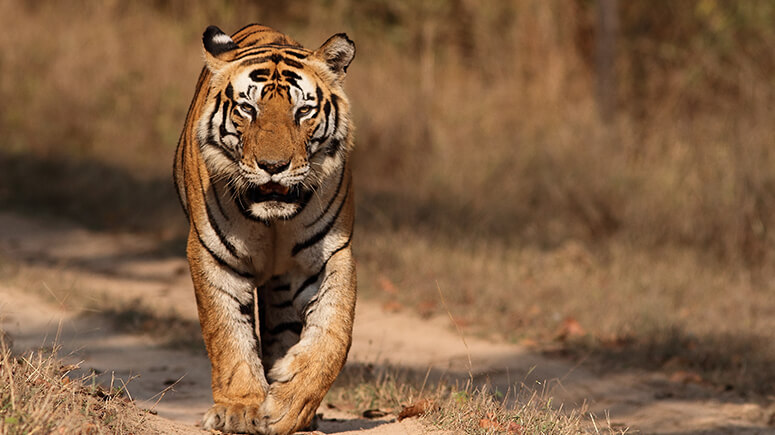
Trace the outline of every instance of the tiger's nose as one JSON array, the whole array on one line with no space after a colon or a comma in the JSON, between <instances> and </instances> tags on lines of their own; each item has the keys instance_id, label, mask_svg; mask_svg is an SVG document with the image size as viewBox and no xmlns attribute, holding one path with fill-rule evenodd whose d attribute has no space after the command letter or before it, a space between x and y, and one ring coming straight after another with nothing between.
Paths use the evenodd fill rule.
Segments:
<instances>
[{"instance_id":1,"label":"tiger's nose","mask_svg":"<svg viewBox=\"0 0 775 435\"><path fill-rule=\"evenodd\" d=\"M268 173L272 175L279 173L287 169L290 165L290 160L283 161L271 160L258 160L257 163L258 167L262 169Z\"/></svg>"}]
</instances>

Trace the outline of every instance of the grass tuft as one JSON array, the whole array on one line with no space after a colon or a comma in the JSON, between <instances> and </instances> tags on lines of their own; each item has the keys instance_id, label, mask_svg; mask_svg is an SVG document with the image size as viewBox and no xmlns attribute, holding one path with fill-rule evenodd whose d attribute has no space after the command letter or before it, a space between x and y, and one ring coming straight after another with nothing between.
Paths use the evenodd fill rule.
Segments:
<instances>
[{"instance_id":1,"label":"grass tuft","mask_svg":"<svg viewBox=\"0 0 775 435\"><path fill-rule=\"evenodd\" d=\"M328 406L363 415L387 413L397 415L399 419L417 417L430 428L457 433L480 434L506 433L511 434L555 434L560 435L584 433L621 433L611 427L610 423L597 421L591 416L585 416L583 408L569 411L553 403L549 393L524 386L515 386L512 391L493 390L486 386L475 387L469 380L463 384L447 382L443 380L428 382L428 375L387 366L377 366L370 364L348 365L337 380L324 401Z\"/></svg>"},{"instance_id":2,"label":"grass tuft","mask_svg":"<svg viewBox=\"0 0 775 435\"><path fill-rule=\"evenodd\" d=\"M124 387L106 389L98 385L92 375L73 380L67 375L78 366L63 365L57 357L58 346L17 356L12 355L6 335L0 334L0 434L67 433L111 434L138 433L143 421L142 414L133 411L131 403L125 398Z\"/></svg>"}]
</instances>

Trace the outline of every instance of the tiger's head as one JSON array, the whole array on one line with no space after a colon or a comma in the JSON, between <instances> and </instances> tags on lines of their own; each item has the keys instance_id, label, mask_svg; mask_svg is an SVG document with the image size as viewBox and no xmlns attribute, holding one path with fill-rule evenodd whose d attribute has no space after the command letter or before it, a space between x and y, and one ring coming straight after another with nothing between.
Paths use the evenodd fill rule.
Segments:
<instances>
[{"instance_id":1,"label":"tiger's head","mask_svg":"<svg viewBox=\"0 0 775 435\"><path fill-rule=\"evenodd\" d=\"M347 68L355 55L355 44L344 34L333 35L315 52L305 49L284 35L267 27L253 25L241 30L231 37L212 25L203 34L206 70L202 77L207 91L201 116L197 123L197 137L205 162L213 180L225 180L243 213L259 220L287 219L295 216L324 180L342 166L352 147L352 127L349 114L349 103L342 88Z\"/></svg>"}]
</instances>

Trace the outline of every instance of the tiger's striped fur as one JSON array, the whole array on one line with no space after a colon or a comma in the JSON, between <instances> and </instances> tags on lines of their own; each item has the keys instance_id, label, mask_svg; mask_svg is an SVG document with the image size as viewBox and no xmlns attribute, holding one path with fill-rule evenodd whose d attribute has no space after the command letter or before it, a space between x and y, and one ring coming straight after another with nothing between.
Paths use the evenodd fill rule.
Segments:
<instances>
[{"instance_id":1,"label":"tiger's striped fur","mask_svg":"<svg viewBox=\"0 0 775 435\"><path fill-rule=\"evenodd\" d=\"M190 223L187 251L204 339L211 362L214 406L203 416L205 429L266 434L288 434L310 425L316 409L342 367L350 347L356 292L355 266L350 249L354 214L351 172L347 158L353 146L353 128L342 83L356 48L345 34L334 35L316 51L307 50L288 37L268 27L250 24L230 37L212 25L203 34L206 67L202 69L176 152L174 177L179 196Z\"/></svg>"}]
</instances>

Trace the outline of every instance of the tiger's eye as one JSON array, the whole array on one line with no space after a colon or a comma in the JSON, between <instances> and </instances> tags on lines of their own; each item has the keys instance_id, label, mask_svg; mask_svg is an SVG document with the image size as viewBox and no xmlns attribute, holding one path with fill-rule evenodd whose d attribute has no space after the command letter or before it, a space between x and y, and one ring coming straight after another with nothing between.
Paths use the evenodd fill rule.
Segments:
<instances>
[{"instance_id":1,"label":"tiger's eye","mask_svg":"<svg viewBox=\"0 0 775 435\"><path fill-rule=\"evenodd\" d=\"M245 113L249 115L251 117L255 118L255 108L251 105L247 103L241 103L240 105L239 103L239 108Z\"/></svg>"},{"instance_id":2,"label":"tiger's eye","mask_svg":"<svg viewBox=\"0 0 775 435\"><path fill-rule=\"evenodd\" d=\"M305 115L311 112L311 111L313 107L308 105L304 106L302 106L302 107L298 109L297 113L301 115Z\"/></svg>"}]
</instances>

